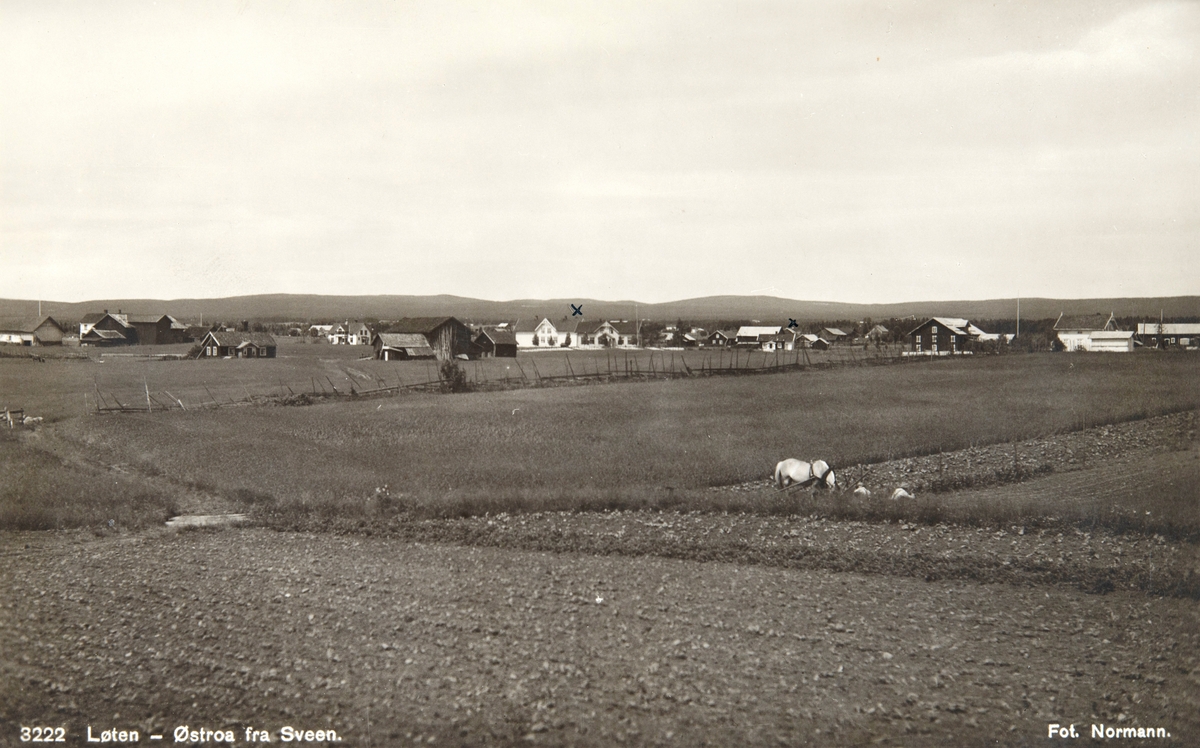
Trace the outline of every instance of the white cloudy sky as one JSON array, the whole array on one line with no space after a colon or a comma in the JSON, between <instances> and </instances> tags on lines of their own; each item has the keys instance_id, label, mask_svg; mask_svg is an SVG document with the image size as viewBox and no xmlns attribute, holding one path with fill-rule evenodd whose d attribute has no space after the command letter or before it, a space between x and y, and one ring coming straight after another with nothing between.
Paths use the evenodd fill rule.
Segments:
<instances>
[{"instance_id":1,"label":"white cloudy sky","mask_svg":"<svg viewBox=\"0 0 1200 748\"><path fill-rule=\"evenodd\" d=\"M788 2L422 3L186 2L92 3L1 0L0 10L0 297L73 301L109 297L198 297L277 292L342 294L449 293L495 299L554 296L659 301L714 294L764 292L795 298L864 302L1026 296L1134 296L1200 294L1200 5L1192 2Z\"/></svg>"}]
</instances>

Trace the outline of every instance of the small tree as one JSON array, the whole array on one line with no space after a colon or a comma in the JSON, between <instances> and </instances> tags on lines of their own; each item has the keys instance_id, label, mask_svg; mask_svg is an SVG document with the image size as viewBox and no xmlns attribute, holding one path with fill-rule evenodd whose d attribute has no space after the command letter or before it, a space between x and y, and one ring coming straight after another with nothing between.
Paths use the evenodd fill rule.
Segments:
<instances>
[{"instance_id":1,"label":"small tree","mask_svg":"<svg viewBox=\"0 0 1200 748\"><path fill-rule=\"evenodd\" d=\"M535 333L532 338L532 345L536 348L539 344L539 336Z\"/></svg>"},{"instance_id":2,"label":"small tree","mask_svg":"<svg viewBox=\"0 0 1200 748\"><path fill-rule=\"evenodd\" d=\"M456 393L469 391L470 388L467 379L466 373L458 364L454 359L448 359L442 363L439 370L441 378L441 389L443 392Z\"/></svg>"}]
</instances>

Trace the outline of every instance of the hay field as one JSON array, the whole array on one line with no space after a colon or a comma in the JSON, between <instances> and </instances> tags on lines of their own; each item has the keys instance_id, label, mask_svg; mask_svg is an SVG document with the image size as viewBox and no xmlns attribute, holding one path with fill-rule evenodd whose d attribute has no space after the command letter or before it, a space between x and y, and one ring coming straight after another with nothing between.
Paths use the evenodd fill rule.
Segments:
<instances>
[{"instance_id":1,"label":"hay field","mask_svg":"<svg viewBox=\"0 0 1200 748\"><path fill-rule=\"evenodd\" d=\"M156 481L160 492L201 490L232 501L284 504L297 511L339 511L374 497L383 485L399 501L448 506L450 513L628 508L657 504L662 496L765 478L782 456L820 456L839 466L1020 439L1200 407L1196 358L1185 356L1105 357L1034 355L825 370L739 378L727 377L445 395L420 393L385 399L334 402L307 407L263 407L73 418L47 428L26 446L67 460L69 470L103 470L111 466ZM9 494L37 495L42 492L35 472Z\"/></svg>"},{"instance_id":2,"label":"hay field","mask_svg":"<svg viewBox=\"0 0 1200 748\"><path fill-rule=\"evenodd\" d=\"M153 398L149 408L177 407L177 400L192 408L304 393L362 393L381 388L410 386L439 380L434 361L373 361L371 347L312 343L305 339L280 338L277 359L243 359L161 360L154 356L186 354L190 346L137 346L108 349L49 349L44 363L25 358L0 357L0 407L22 408L28 413L56 420L94 413L98 403L145 408L147 389ZM894 357L895 349L864 350L845 347L832 350L775 354L756 351L550 350L523 353L518 359L487 359L460 363L472 385L533 384L553 378L585 377L611 373L616 377L656 372L712 369L752 369L806 362L816 366Z\"/></svg>"}]
</instances>

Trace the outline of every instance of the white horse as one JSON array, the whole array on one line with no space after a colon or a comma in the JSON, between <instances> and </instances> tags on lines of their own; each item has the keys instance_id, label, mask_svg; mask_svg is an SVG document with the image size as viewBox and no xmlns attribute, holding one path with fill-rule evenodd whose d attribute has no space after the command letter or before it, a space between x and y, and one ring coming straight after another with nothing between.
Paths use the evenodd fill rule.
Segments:
<instances>
[{"instance_id":1,"label":"white horse","mask_svg":"<svg viewBox=\"0 0 1200 748\"><path fill-rule=\"evenodd\" d=\"M836 477L833 471L825 461L820 460L810 463L795 459L787 459L777 464L774 475L776 487L781 489L793 484L804 486L812 484L822 485L831 489L836 487Z\"/></svg>"}]
</instances>

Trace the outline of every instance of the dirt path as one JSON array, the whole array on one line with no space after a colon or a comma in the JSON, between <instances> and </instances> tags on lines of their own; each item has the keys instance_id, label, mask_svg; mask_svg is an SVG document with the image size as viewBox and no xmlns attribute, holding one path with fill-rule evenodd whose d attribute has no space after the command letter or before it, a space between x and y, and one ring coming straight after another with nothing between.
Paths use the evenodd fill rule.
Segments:
<instances>
[{"instance_id":1,"label":"dirt path","mask_svg":"<svg viewBox=\"0 0 1200 748\"><path fill-rule=\"evenodd\" d=\"M125 727L167 735L177 726L236 729L239 743L246 725L277 731L283 726L336 729L349 745L453 744L705 745L1028 744L1043 742L1050 722L1164 727L1175 744L1192 744L1200 733L1200 610L1193 600L1121 592L1099 597L1059 586L1016 587L661 559L539 553L252 530L173 533L158 531L108 540L72 535L4 535L0 632L0 743L14 744L18 724L66 725L73 744L87 728Z\"/></svg>"}]
</instances>

